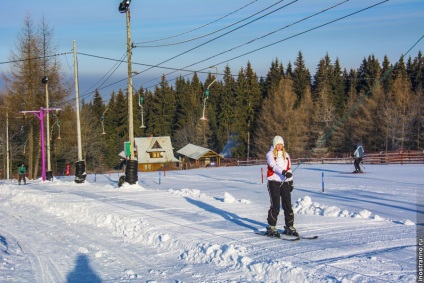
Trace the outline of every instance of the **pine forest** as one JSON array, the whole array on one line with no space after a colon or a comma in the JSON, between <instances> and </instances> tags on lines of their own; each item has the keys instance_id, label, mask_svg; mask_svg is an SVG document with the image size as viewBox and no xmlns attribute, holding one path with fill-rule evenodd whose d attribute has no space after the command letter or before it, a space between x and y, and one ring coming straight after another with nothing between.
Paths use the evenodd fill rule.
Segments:
<instances>
[{"instance_id":1,"label":"pine forest","mask_svg":"<svg viewBox=\"0 0 424 283\"><path fill-rule=\"evenodd\" d=\"M153 89L137 89L133 91L134 137L161 136L170 136L175 152L190 143L221 152L230 139L235 143L231 150L233 158L254 158L263 159L275 135L281 135L285 141L285 147L293 158L312 156L345 156L351 153L356 140L361 141L367 152L393 151L402 149L423 150L424 146L424 59L421 51L408 57L390 58L384 57L381 63L373 54L365 54L357 69L346 69L338 59L324 53L314 71L307 70L303 55L300 50L296 58L290 58L285 65L278 57L271 63L265 77L258 77L248 60L244 68L232 71L228 64L221 73L210 72L203 83L199 78L199 74L195 73L189 78L180 76L171 84L164 75ZM18 112L25 109L39 109L46 106L45 87L40 80L48 73L50 105L63 109L58 112L50 112L49 118L51 145L52 170L61 173L66 163L74 163L77 159L77 136L75 94L74 85L64 78L62 67L57 57L48 55L58 53L53 42L52 29L43 23L35 28L28 18L17 41L17 48L11 51L10 73L2 75L6 85L0 91L1 124L8 125L8 134L4 125L1 134L2 158L5 169L7 133L13 169L22 161L29 165L29 178L40 175L40 122L34 115L22 115ZM126 88L115 92L103 94L96 90L91 101L81 101L79 109L83 155L88 172L104 172L116 168L120 161L118 154L123 150L123 143L128 140L128 105ZM138 101L142 104L143 114L142 118Z\"/></svg>"}]
</instances>

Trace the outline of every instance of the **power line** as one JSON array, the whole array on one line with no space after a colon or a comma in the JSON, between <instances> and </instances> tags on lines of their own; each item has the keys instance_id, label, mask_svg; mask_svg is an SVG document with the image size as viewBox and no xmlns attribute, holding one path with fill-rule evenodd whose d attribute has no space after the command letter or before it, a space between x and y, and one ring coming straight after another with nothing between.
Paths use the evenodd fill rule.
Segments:
<instances>
[{"instance_id":1,"label":"power line","mask_svg":"<svg viewBox=\"0 0 424 283\"><path fill-rule=\"evenodd\" d=\"M249 52L244 53L240 55L219 63L215 64L216 65L220 65L244 56L258 51L264 49L282 42L296 37L307 33L325 26L330 24L341 20L346 18L377 6L389 1L390 0L385 0L357 11L338 18L334 20L325 23L296 34L277 41L259 48L253 50Z\"/></svg>"},{"instance_id":2,"label":"power line","mask_svg":"<svg viewBox=\"0 0 424 283\"><path fill-rule=\"evenodd\" d=\"M261 50L290 39L294 38L298 36L312 31L335 22L340 20L362 12L366 10L370 9L390 0L386 0L367 7L357 11L338 18L334 20L330 21L307 30L303 31L291 36L287 37L283 39L264 46L242 54L229 59L218 63L214 63L215 66L224 64L236 59L244 56ZM340 3L323 10L310 16L295 22L291 24L276 30L263 36L256 39L250 41L244 44L240 45L219 53L197 62L187 66L183 67L184 69L211 59L240 47L246 45L250 44L255 41L263 38L278 31L286 28L300 22L333 8L337 6L345 3L346 1ZM208 69L208 67L199 70L202 71ZM165 75L165 76L174 73L173 72ZM150 88L158 84L154 85L146 88ZM143 83L147 83L153 80L148 81Z\"/></svg>"},{"instance_id":3,"label":"power line","mask_svg":"<svg viewBox=\"0 0 424 283\"><path fill-rule=\"evenodd\" d=\"M72 53L73 52L63 52L65 53L61 53L50 55L48 55L37 57L28 58L24 59L20 59L8 61L0 62L0 64L8 64L20 62L35 60L45 59L46 58L58 56L64 55Z\"/></svg>"},{"instance_id":4,"label":"power line","mask_svg":"<svg viewBox=\"0 0 424 283\"><path fill-rule=\"evenodd\" d=\"M213 41L237 30L250 24L277 11L282 9L300 0L295 0L291 2L268 13L253 20L249 22L231 30L223 34L205 42L181 53L159 63L153 67L147 69L140 73L143 73L151 69L160 65L192 51ZM264 9L265 10L269 8ZM272 5L273 6L276 4Z\"/></svg>"},{"instance_id":5,"label":"power line","mask_svg":"<svg viewBox=\"0 0 424 283\"><path fill-rule=\"evenodd\" d=\"M141 42L135 44L139 44L141 45L147 43L156 42L166 40L168 39L177 37L200 29L210 25L223 19L245 8L253 4L253 3L258 1L259 0L254 0L246 5L221 17L213 21L196 28L190 30L182 33L167 37L159 39Z\"/></svg>"},{"instance_id":6,"label":"power line","mask_svg":"<svg viewBox=\"0 0 424 283\"><path fill-rule=\"evenodd\" d=\"M120 65L121 65L127 54L127 52L125 52L121 57L113 66L108 72L107 71L103 77L102 77L95 83L86 91L84 93L82 96L84 97L86 93L90 92L91 94L90 90L94 88L98 88L102 86L103 84L107 82L107 81L115 72ZM95 87L102 79L104 81L97 87ZM108 76L107 77L107 78L104 77Z\"/></svg>"},{"instance_id":7,"label":"power line","mask_svg":"<svg viewBox=\"0 0 424 283\"><path fill-rule=\"evenodd\" d=\"M146 48L151 47L160 47L176 45L196 40L216 33L226 29L240 23L269 9L274 6L278 5L279 3L284 1L285 0L281 0L271 5L264 9L245 18L234 23L217 30L214 31L194 38L185 40L183 41L165 44L159 45L147 45L135 46L138 47L142 47ZM274 12L278 10L282 8L278 9L271 12Z\"/></svg>"}]
</instances>

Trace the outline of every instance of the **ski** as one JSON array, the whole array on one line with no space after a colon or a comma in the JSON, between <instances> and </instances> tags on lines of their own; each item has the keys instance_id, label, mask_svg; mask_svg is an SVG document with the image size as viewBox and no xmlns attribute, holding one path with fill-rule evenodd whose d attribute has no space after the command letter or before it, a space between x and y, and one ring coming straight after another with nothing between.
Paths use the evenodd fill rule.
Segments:
<instances>
[{"instance_id":1,"label":"ski","mask_svg":"<svg viewBox=\"0 0 424 283\"><path fill-rule=\"evenodd\" d=\"M296 236L289 236L282 234L278 237L270 236L266 235L264 231L256 231L255 234L271 238L273 238L288 241L296 241L300 240L300 238Z\"/></svg>"},{"instance_id":2,"label":"ski","mask_svg":"<svg viewBox=\"0 0 424 283\"><path fill-rule=\"evenodd\" d=\"M318 239L318 236L299 236L300 240L301 239L311 240Z\"/></svg>"},{"instance_id":3,"label":"ski","mask_svg":"<svg viewBox=\"0 0 424 283\"><path fill-rule=\"evenodd\" d=\"M254 233L263 236L265 236L270 238L274 238L289 241L296 241L301 239L308 240L313 240L318 239L318 236L292 236L286 235L282 233L281 232L280 237L276 237L268 236L265 234L265 231L257 231Z\"/></svg>"}]
</instances>

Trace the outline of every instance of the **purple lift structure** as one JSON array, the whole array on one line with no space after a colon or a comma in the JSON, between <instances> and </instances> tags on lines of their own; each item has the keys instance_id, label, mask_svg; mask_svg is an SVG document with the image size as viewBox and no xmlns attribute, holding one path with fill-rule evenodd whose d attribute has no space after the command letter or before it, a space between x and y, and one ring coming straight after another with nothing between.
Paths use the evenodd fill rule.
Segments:
<instances>
[{"instance_id":1,"label":"purple lift structure","mask_svg":"<svg viewBox=\"0 0 424 283\"><path fill-rule=\"evenodd\" d=\"M41 164L42 162L42 180L45 181L46 179L46 175L45 154L45 148L44 127L44 120L45 114L51 111L58 111L62 109L60 108L46 108L40 107L40 111L20 111L19 113L25 114L27 113L31 113L35 115L40 121L40 132L42 159Z\"/></svg>"}]
</instances>

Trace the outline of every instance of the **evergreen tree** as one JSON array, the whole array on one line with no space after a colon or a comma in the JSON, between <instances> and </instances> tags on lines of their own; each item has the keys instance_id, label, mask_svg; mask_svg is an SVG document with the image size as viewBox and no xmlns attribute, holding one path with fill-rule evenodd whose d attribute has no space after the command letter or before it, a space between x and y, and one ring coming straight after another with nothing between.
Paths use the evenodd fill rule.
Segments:
<instances>
[{"instance_id":1,"label":"evergreen tree","mask_svg":"<svg viewBox=\"0 0 424 283\"><path fill-rule=\"evenodd\" d=\"M222 149L230 138L233 132L234 114L234 110L236 102L236 83L231 73L229 66L227 65L224 71L223 82L222 88L219 97L217 107L218 117L218 121L217 138L220 142L217 146Z\"/></svg>"},{"instance_id":2,"label":"evergreen tree","mask_svg":"<svg viewBox=\"0 0 424 283\"><path fill-rule=\"evenodd\" d=\"M358 71L359 80L358 87L358 93L361 92L368 95L372 95L372 93L369 93L372 89L378 82L381 74L381 69L378 61L374 55L370 55L367 59L363 59L363 61Z\"/></svg>"},{"instance_id":3,"label":"evergreen tree","mask_svg":"<svg viewBox=\"0 0 424 283\"><path fill-rule=\"evenodd\" d=\"M248 138L247 143L247 156L251 158L252 145L254 142L254 138L253 133L256 126L257 118L259 115L263 99L261 95L261 87L258 82L258 78L251 65L249 61L246 70L246 77L248 89L248 106L247 127Z\"/></svg>"},{"instance_id":4,"label":"evergreen tree","mask_svg":"<svg viewBox=\"0 0 424 283\"><path fill-rule=\"evenodd\" d=\"M234 122L233 129L234 139L236 143L236 147L232 149L232 156L235 157L243 157L243 158L247 156L248 133L249 120L252 115L248 112L253 112L249 99L249 88L246 76L243 69L241 69L238 74L236 85L236 95L234 111Z\"/></svg>"},{"instance_id":5,"label":"evergreen tree","mask_svg":"<svg viewBox=\"0 0 424 283\"><path fill-rule=\"evenodd\" d=\"M218 112L220 93L222 89L222 85L217 79L217 74L213 75L210 72L205 82L205 87L208 88L209 86L209 95L210 99L206 109L207 109L208 125L209 127L207 135L209 141L207 146L215 151L219 151L219 147L221 142L216 134L218 130L218 126L219 112Z\"/></svg>"},{"instance_id":6,"label":"evergreen tree","mask_svg":"<svg viewBox=\"0 0 424 283\"><path fill-rule=\"evenodd\" d=\"M332 70L332 75L330 79L330 81L332 88L333 104L336 110L336 113L339 118L342 114L342 110L347 100L347 97L344 91L345 87L344 85L344 81L343 72L340 65L339 59L336 59L334 66Z\"/></svg>"},{"instance_id":7,"label":"evergreen tree","mask_svg":"<svg viewBox=\"0 0 424 283\"><path fill-rule=\"evenodd\" d=\"M393 66L390 62L387 56L384 56L381 73L381 77L383 78L382 84L384 93L387 95L387 94L392 92L393 82L394 76L392 71L391 70Z\"/></svg>"},{"instance_id":8,"label":"evergreen tree","mask_svg":"<svg viewBox=\"0 0 424 283\"><path fill-rule=\"evenodd\" d=\"M304 62L303 55L301 51L299 51L296 60L294 64L295 68L292 75L293 85L294 91L297 97L297 104L301 101L302 97L302 93L303 94L306 87L310 87L311 81L311 76L309 71L306 67Z\"/></svg>"},{"instance_id":9,"label":"evergreen tree","mask_svg":"<svg viewBox=\"0 0 424 283\"><path fill-rule=\"evenodd\" d=\"M152 113L153 114L150 118L151 125L152 129L152 133L156 136L169 136L173 133L176 117L176 101L174 91L168 84L164 75L163 74L161 80L160 85L155 87L153 98Z\"/></svg>"},{"instance_id":10,"label":"evergreen tree","mask_svg":"<svg viewBox=\"0 0 424 283\"><path fill-rule=\"evenodd\" d=\"M266 98L269 93L276 91L279 85L280 81L284 76L284 70L283 65L278 61L280 60L276 59L271 64L270 68L268 72L265 80L263 84L263 88L262 97Z\"/></svg>"}]
</instances>

